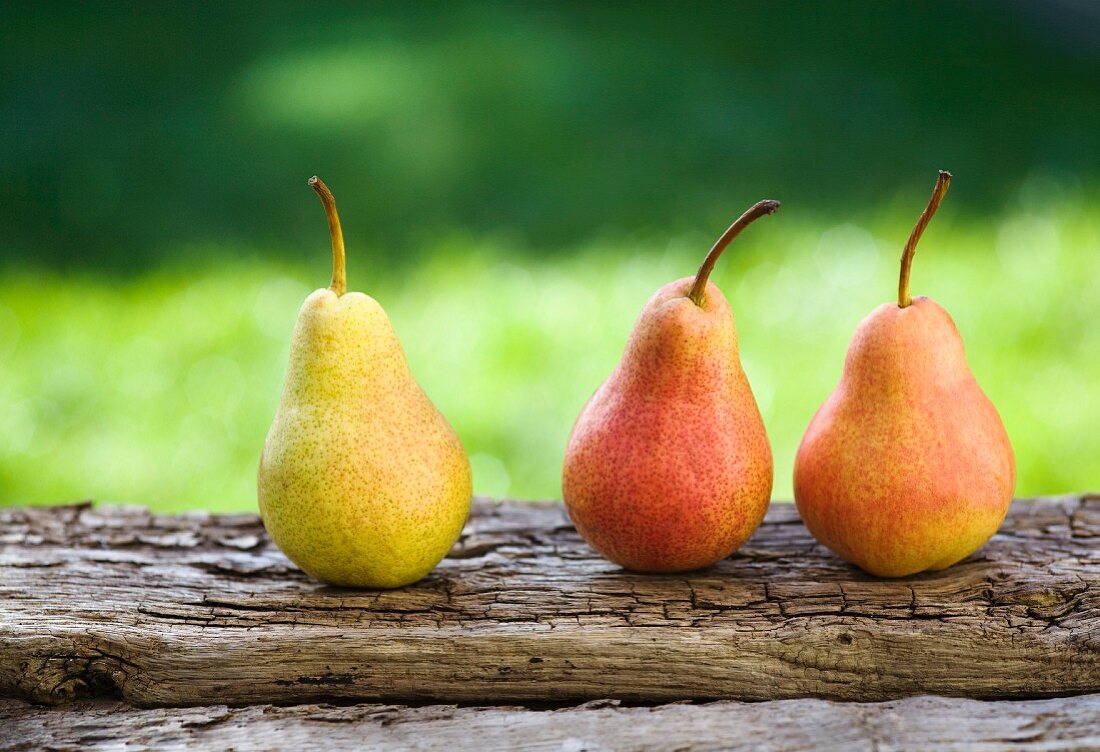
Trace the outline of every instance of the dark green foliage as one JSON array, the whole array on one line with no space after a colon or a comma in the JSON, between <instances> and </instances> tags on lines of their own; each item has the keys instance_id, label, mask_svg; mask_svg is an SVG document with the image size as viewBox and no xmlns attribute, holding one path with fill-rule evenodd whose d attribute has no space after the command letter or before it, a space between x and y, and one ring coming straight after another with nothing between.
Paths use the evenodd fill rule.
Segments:
<instances>
[{"instance_id":1,"label":"dark green foliage","mask_svg":"<svg viewBox=\"0 0 1100 752\"><path fill-rule=\"evenodd\" d=\"M792 211L846 211L859 202L894 198L898 187L947 166L960 178L954 205L980 211L999 204L1026 176L1040 170L1091 182L1100 166L1100 59L1094 49L1100 23L1086 2L1051 3L574 3L542 4L303 3L115 4L36 3L2 11L0 45L0 253L9 260L127 268L212 237L291 247L316 233L316 208L304 194L304 178L319 172L334 186L359 246L383 247L402 255L440 227L509 233L532 248L557 248L605 232L674 231L721 222L734 206L774 194Z\"/></svg>"}]
</instances>

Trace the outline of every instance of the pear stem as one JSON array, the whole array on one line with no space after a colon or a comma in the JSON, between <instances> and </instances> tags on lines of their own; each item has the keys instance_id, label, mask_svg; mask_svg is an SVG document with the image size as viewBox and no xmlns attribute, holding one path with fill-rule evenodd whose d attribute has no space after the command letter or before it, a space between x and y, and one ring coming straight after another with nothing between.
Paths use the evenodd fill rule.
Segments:
<instances>
[{"instance_id":1,"label":"pear stem","mask_svg":"<svg viewBox=\"0 0 1100 752\"><path fill-rule=\"evenodd\" d=\"M908 307L912 302L909 290L912 261L918 241L944 198L953 176L948 172L940 170L930 199L913 229L905 246L901 260L901 267L898 292L898 304L900 308Z\"/></svg>"},{"instance_id":2,"label":"pear stem","mask_svg":"<svg viewBox=\"0 0 1100 752\"><path fill-rule=\"evenodd\" d=\"M333 255L333 274L329 288L338 296L342 296L346 291L345 247L339 218L333 194L324 182L317 176L313 176L306 182L319 195L323 204L330 232Z\"/></svg>"},{"instance_id":3,"label":"pear stem","mask_svg":"<svg viewBox=\"0 0 1100 752\"><path fill-rule=\"evenodd\" d=\"M714 244L700 266L688 296L696 305L702 307L705 300L706 283L719 257L732 240L746 227L757 219L765 215L772 214L779 208L781 202L773 200L763 200L756 203L735 220Z\"/></svg>"}]
</instances>

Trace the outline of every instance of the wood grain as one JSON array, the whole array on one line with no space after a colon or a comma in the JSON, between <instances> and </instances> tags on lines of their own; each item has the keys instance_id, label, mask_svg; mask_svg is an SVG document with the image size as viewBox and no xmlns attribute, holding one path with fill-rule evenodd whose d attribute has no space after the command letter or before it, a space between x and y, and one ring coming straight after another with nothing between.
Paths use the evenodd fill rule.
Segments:
<instances>
[{"instance_id":1,"label":"wood grain","mask_svg":"<svg viewBox=\"0 0 1100 752\"><path fill-rule=\"evenodd\" d=\"M331 705L168 708L141 710L116 703L99 703L63 710L29 706L17 701L0 701L0 750L232 749L236 750L313 749L321 738L327 750L343 749L506 752L515 750L574 751L677 749L683 752L710 750L817 750L822 752L872 750L1080 750L1100 748L1100 694L1047 700L986 702L925 696L875 704L841 703L808 699L757 703L719 702L701 705L674 704L655 707L622 707L611 701L597 701L580 707L546 711L509 707Z\"/></svg>"},{"instance_id":2,"label":"wood grain","mask_svg":"<svg viewBox=\"0 0 1100 752\"><path fill-rule=\"evenodd\" d=\"M337 590L317 584L295 569L269 541L255 516L154 516L139 508L77 506L0 509L0 695L55 705L88 696L116 697L144 706L364 701L472 703L561 702L610 698L646 702L725 699L768 700L803 697L871 701L928 693L993 699L1100 692L1100 496L1017 501L1000 533L976 555L949 570L893 581L875 580L846 565L813 542L790 505L774 503L763 526L738 554L710 569L683 577L627 574L594 555L580 540L557 503L480 502L455 551L427 580L400 591Z\"/></svg>"}]
</instances>

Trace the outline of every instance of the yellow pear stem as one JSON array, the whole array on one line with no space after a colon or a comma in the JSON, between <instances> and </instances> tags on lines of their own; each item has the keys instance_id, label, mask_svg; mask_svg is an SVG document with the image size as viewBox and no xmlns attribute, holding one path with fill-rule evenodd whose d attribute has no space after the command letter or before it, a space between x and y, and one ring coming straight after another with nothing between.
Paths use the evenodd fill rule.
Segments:
<instances>
[{"instance_id":1,"label":"yellow pear stem","mask_svg":"<svg viewBox=\"0 0 1100 752\"><path fill-rule=\"evenodd\" d=\"M732 240L746 227L757 219L765 215L773 214L780 207L780 202L773 200L762 200L752 206L733 222L711 248L697 272L694 282L688 296L696 305L701 307L704 303L706 286L709 277L719 257Z\"/></svg>"},{"instance_id":2,"label":"yellow pear stem","mask_svg":"<svg viewBox=\"0 0 1100 752\"><path fill-rule=\"evenodd\" d=\"M913 229L905 246L902 257L898 293L898 303L901 308L908 307L912 302L909 291L912 261L917 244L927 226L939 207L950 185L952 175L948 172L940 170L931 196L928 203Z\"/></svg>"},{"instance_id":3,"label":"yellow pear stem","mask_svg":"<svg viewBox=\"0 0 1100 752\"><path fill-rule=\"evenodd\" d=\"M342 296L346 291L345 247L339 218L334 197L327 185L317 176L313 176L307 181L309 186L313 188L320 197L323 204L330 232L333 255L333 271L332 280L329 287L338 296Z\"/></svg>"}]
</instances>

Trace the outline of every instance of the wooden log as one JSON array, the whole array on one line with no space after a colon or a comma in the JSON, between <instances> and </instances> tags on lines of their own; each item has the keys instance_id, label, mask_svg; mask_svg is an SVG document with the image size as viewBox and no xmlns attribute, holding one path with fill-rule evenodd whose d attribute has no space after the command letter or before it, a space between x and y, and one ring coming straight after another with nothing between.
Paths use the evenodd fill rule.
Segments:
<instances>
[{"instance_id":1,"label":"wooden log","mask_svg":"<svg viewBox=\"0 0 1100 752\"><path fill-rule=\"evenodd\" d=\"M29 706L17 701L0 701L0 752L23 750L223 749L238 750L313 749L322 738L326 749L417 750L442 752L512 750L578 751L675 749L680 750L913 750L1080 750L1100 748L1100 694L1044 700L991 702L926 696L875 704L843 703L809 699L757 703L719 702L701 705L676 704L653 707L624 707L602 700L579 707L544 711L510 707L327 705L166 708L141 710L117 703L101 703L63 710Z\"/></svg>"},{"instance_id":2,"label":"wooden log","mask_svg":"<svg viewBox=\"0 0 1100 752\"><path fill-rule=\"evenodd\" d=\"M314 583L282 557L253 515L152 515L140 508L80 506L0 509L0 695L56 704L87 696L115 696L143 706L311 702L323 700L463 703L564 702L610 697L643 702L726 699L765 700L803 697L871 701L923 694L1000 698L1049 696L1100 691L1100 495L1016 502L1000 533L978 553L952 569L899 580L874 580L814 544L791 505L774 503L761 529L738 554L708 570L676 577L629 574L596 556L578 537L558 503L480 502L453 554L422 583L396 591L339 590Z\"/></svg>"}]
</instances>

